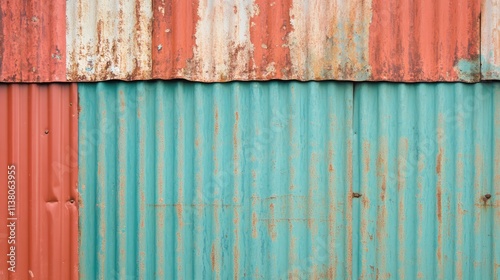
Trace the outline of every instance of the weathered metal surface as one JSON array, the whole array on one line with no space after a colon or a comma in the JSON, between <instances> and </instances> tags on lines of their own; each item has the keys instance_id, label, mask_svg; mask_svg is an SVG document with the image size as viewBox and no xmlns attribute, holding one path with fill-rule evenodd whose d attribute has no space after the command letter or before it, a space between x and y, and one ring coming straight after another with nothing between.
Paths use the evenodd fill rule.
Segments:
<instances>
[{"instance_id":1,"label":"weathered metal surface","mask_svg":"<svg viewBox=\"0 0 500 280\"><path fill-rule=\"evenodd\" d=\"M260 0L224 1L193 0L189 1L167 1L159 0L135 1L69 0L67 6L68 27L67 32L68 80L77 81L167 79L180 78L197 81L212 82L238 80L269 80L274 79L293 80L380 80L414 82L419 81L455 81L476 82L480 80L480 23L480 2L467 0L415 1L352 0L348 1L296 0L264 1Z\"/></svg>"},{"instance_id":2,"label":"weathered metal surface","mask_svg":"<svg viewBox=\"0 0 500 280\"><path fill-rule=\"evenodd\" d=\"M108 79L151 79L151 43L152 21L152 5L151 0L144 1L126 0L72 0L67 2L67 20L68 24L67 37L67 58L68 80L78 81Z\"/></svg>"},{"instance_id":3,"label":"weathered metal surface","mask_svg":"<svg viewBox=\"0 0 500 280\"><path fill-rule=\"evenodd\" d=\"M352 220L351 213L352 167L351 159L352 97L352 83L309 83L289 82L204 84L158 81L133 83L115 82L78 85L81 108L79 123L80 154L79 189L82 199L80 206L80 277L84 279L190 279L213 278L222 279L259 278L270 279L299 278L327 278L346 279L351 275L352 255Z\"/></svg>"},{"instance_id":4,"label":"weathered metal surface","mask_svg":"<svg viewBox=\"0 0 500 280\"><path fill-rule=\"evenodd\" d=\"M481 55L482 79L487 80L500 80L500 0L483 0L482 13L482 20L481 29L482 34L481 39Z\"/></svg>"},{"instance_id":5,"label":"weathered metal surface","mask_svg":"<svg viewBox=\"0 0 500 280\"><path fill-rule=\"evenodd\" d=\"M500 279L500 201L500 84L391 84L316 82L306 83L290 82L203 84L184 82L114 82L79 85L81 105L80 134L81 250L81 278L268 278L415 279Z\"/></svg>"},{"instance_id":6,"label":"weathered metal surface","mask_svg":"<svg viewBox=\"0 0 500 280\"><path fill-rule=\"evenodd\" d=\"M497 79L499 75L498 34L498 0L484 0L482 38L480 28L480 1L456 0L433 1L429 0L410 1L356 0L345 1L299 0L282 0L270 2L260 0L226 1L193 0L189 1L137 0L69 0L64 2L20 1L3 1L0 5L0 81L17 82L81 81L171 79L179 78L208 82L239 80L313 80L396 81L406 82L427 81L454 81L477 82L481 79L480 58L480 47L482 39L483 79Z\"/></svg>"},{"instance_id":7,"label":"weathered metal surface","mask_svg":"<svg viewBox=\"0 0 500 280\"><path fill-rule=\"evenodd\" d=\"M370 51L369 60L373 80L398 81L455 81L476 82L480 81L480 61L479 57L481 40L480 33L480 13L481 5L480 1L460 0L420 0L416 1L386 0L372 0L373 15L369 32Z\"/></svg>"},{"instance_id":8,"label":"weathered metal surface","mask_svg":"<svg viewBox=\"0 0 500 280\"><path fill-rule=\"evenodd\" d=\"M0 1L0 82L27 82L66 81L66 42L65 38L66 28L65 20L66 6L66 1L47 1L34 0L30 1Z\"/></svg>"},{"instance_id":9,"label":"weathered metal surface","mask_svg":"<svg viewBox=\"0 0 500 280\"><path fill-rule=\"evenodd\" d=\"M28 85L14 85L0 84L0 183L1 187L0 202L0 279L78 279L78 206L77 196L78 157L77 147L78 143L77 112L78 101L76 84ZM8 254L15 255L15 263L7 263L13 259ZM15 223L13 228L6 227L9 223ZM15 265L13 273L7 270Z\"/></svg>"},{"instance_id":10,"label":"weathered metal surface","mask_svg":"<svg viewBox=\"0 0 500 280\"><path fill-rule=\"evenodd\" d=\"M353 243L354 279L500 279L500 163L500 84L419 84L415 85L395 84L364 84L356 85L354 127L355 174L354 191L362 195L353 205L353 217L355 221Z\"/></svg>"}]
</instances>

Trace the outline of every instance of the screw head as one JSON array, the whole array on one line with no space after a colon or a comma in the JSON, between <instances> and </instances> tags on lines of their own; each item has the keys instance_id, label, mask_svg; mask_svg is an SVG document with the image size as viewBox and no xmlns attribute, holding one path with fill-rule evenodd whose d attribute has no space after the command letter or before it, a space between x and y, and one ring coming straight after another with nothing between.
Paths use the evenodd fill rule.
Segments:
<instances>
[{"instance_id":1,"label":"screw head","mask_svg":"<svg viewBox=\"0 0 500 280\"><path fill-rule=\"evenodd\" d=\"M358 193L353 193L353 197L356 198L358 198L362 196L362 194Z\"/></svg>"},{"instance_id":2,"label":"screw head","mask_svg":"<svg viewBox=\"0 0 500 280\"><path fill-rule=\"evenodd\" d=\"M45 130L45 134L49 134L49 130Z\"/></svg>"},{"instance_id":3,"label":"screw head","mask_svg":"<svg viewBox=\"0 0 500 280\"><path fill-rule=\"evenodd\" d=\"M491 194L486 194L483 196L487 199L490 199L492 197Z\"/></svg>"}]
</instances>

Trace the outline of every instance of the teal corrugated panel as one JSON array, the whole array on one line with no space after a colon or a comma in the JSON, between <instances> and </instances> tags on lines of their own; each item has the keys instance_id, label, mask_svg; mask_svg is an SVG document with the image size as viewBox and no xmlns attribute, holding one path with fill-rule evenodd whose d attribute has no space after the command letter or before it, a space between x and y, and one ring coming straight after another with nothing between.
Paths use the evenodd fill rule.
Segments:
<instances>
[{"instance_id":1,"label":"teal corrugated panel","mask_svg":"<svg viewBox=\"0 0 500 280\"><path fill-rule=\"evenodd\" d=\"M321 82L287 82L204 84L180 81L131 83L115 82L78 85L81 111L79 120L80 158L79 188L81 195L80 214L80 271L82 279L175 279L226 279L349 278L351 274L352 220L351 214L352 170L352 145L353 83Z\"/></svg>"},{"instance_id":2,"label":"teal corrugated panel","mask_svg":"<svg viewBox=\"0 0 500 280\"><path fill-rule=\"evenodd\" d=\"M500 279L500 172L500 84L487 83L471 85L463 84L363 84L356 85L355 95L354 138L354 165L356 177L353 188L363 196L353 204L354 229L354 279Z\"/></svg>"},{"instance_id":3,"label":"teal corrugated panel","mask_svg":"<svg viewBox=\"0 0 500 280\"><path fill-rule=\"evenodd\" d=\"M81 194L80 215L80 272L83 279L109 278L124 279L180 278L319 279L329 278L344 279L500 279L500 151L500 84L392 84L388 83L286 82L204 84L181 81L134 82L116 82L79 85L81 111L79 121L80 156L79 189Z\"/></svg>"}]
</instances>

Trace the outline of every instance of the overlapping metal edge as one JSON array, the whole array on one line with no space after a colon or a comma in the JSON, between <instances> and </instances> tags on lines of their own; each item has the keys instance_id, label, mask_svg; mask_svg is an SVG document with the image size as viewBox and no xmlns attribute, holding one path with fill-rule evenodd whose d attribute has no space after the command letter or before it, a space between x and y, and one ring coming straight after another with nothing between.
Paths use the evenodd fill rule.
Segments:
<instances>
[{"instance_id":1,"label":"overlapping metal edge","mask_svg":"<svg viewBox=\"0 0 500 280\"><path fill-rule=\"evenodd\" d=\"M71 0L60 2L31 1L27 4L2 2L0 46L0 80L14 82L84 81L170 79L181 78L195 81L214 82L237 80L330 80L414 82L423 81L453 81L476 82L481 79L480 58L480 2L467 0L415 1L351 0L347 1L297 0L264 1L260 0L230 1L193 0L189 1L137 0ZM483 77L495 79L499 71L485 64L497 65L495 50L499 45L495 31L499 23L494 7L497 0L484 0L483 6L492 8L483 10Z\"/></svg>"},{"instance_id":2,"label":"overlapping metal edge","mask_svg":"<svg viewBox=\"0 0 500 280\"><path fill-rule=\"evenodd\" d=\"M78 161L78 129L77 112L78 102L76 85L42 84L21 85L17 84L0 84L0 181L2 185L0 199L0 279L78 279L78 196L77 191ZM16 195L9 201L15 201L15 207L9 209L8 195ZM12 255L16 255L14 262L10 263ZM14 227L7 227L11 222L15 222ZM15 194L7 193L13 189ZM11 189L6 186L16 186Z\"/></svg>"},{"instance_id":3,"label":"overlapping metal edge","mask_svg":"<svg viewBox=\"0 0 500 280\"><path fill-rule=\"evenodd\" d=\"M354 126L355 175L354 191L362 194L362 198L354 203L353 218L359 225L358 231L353 240L354 255L353 279L496 279L500 278L500 157L500 83L462 84L374 84L364 83L356 86Z\"/></svg>"},{"instance_id":4,"label":"overlapping metal edge","mask_svg":"<svg viewBox=\"0 0 500 280\"><path fill-rule=\"evenodd\" d=\"M351 208L352 173L350 132L352 127L352 83L307 83L291 82L206 84L185 82L107 82L79 84L81 108L80 119L80 163L79 184L82 197L81 211L80 276L84 279L113 279L136 278L145 279L256 278L326 278L347 279L352 272L352 229Z\"/></svg>"}]
</instances>

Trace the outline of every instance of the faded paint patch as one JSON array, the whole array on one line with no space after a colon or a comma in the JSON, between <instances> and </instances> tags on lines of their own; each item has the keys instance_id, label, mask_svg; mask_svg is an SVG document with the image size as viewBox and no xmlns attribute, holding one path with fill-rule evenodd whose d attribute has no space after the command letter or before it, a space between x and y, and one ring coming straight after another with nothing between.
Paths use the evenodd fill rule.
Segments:
<instances>
[{"instance_id":1,"label":"faded paint patch","mask_svg":"<svg viewBox=\"0 0 500 280\"><path fill-rule=\"evenodd\" d=\"M151 60L152 30L153 13L151 1L119 0L106 1L102 0L74 0L68 1L66 11L68 26L66 31L67 43L67 57L66 66L68 70L67 81L90 81L114 79L130 80L135 79L150 79L152 66Z\"/></svg>"},{"instance_id":2,"label":"faded paint patch","mask_svg":"<svg viewBox=\"0 0 500 280\"><path fill-rule=\"evenodd\" d=\"M293 30L289 34L288 46L290 50L291 60L293 64L292 69L293 76L297 77L302 80L309 80L329 78L353 80L366 80L370 74L370 68L368 64L368 48L369 28L371 20L371 1L365 1L359 0L349 1L295 0L289 13Z\"/></svg>"},{"instance_id":3,"label":"faded paint patch","mask_svg":"<svg viewBox=\"0 0 500 280\"><path fill-rule=\"evenodd\" d=\"M482 78L486 80L500 79L500 0L482 0L481 27L481 68Z\"/></svg>"}]
</instances>

